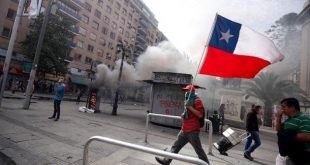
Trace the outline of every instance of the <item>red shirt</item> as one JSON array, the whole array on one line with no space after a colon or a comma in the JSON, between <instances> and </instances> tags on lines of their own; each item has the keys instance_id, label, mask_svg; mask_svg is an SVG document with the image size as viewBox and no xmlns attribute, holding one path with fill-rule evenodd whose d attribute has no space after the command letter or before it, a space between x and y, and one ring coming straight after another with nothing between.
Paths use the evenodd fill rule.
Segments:
<instances>
[{"instance_id":1,"label":"red shirt","mask_svg":"<svg viewBox=\"0 0 310 165\"><path fill-rule=\"evenodd\" d=\"M192 113L192 112L188 110L189 114L189 118L185 120L183 116L182 117L182 126L181 130L184 132L200 131L200 125L199 118ZM195 100L195 106L193 108L199 111L200 111L201 114L203 114L203 109L204 109L201 99L197 97Z\"/></svg>"}]
</instances>

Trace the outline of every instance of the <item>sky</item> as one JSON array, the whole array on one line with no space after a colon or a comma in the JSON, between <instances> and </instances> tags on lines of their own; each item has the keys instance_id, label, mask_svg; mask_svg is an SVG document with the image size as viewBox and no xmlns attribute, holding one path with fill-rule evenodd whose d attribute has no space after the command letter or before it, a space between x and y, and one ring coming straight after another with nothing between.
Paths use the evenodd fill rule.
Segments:
<instances>
[{"instance_id":1,"label":"sky","mask_svg":"<svg viewBox=\"0 0 310 165\"><path fill-rule=\"evenodd\" d=\"M186 54L195 61L202 55L204 48L208 41L209 35L216 13L247 26L259 32L263 33L270 28L271 25L282 16L290 12L300 13L306 0L142 0L154 14L159 23L158 27L165 35L172 44L182 53Z\"/></svg>"}]
</instances>

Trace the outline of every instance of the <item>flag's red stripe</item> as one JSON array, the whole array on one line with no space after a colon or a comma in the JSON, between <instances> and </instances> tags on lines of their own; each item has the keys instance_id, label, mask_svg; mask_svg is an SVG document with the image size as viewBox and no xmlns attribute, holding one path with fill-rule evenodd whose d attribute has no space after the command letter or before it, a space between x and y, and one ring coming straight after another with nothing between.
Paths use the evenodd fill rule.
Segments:
<instances>
[{"instance_id":1,"label":"flag's red stripe","mask_svg":"<svg viewBox=\"0 0 310 165\"><path fill-rule=\"evenodd\" d=\"M263 68L270 64L270 62L263 59L251 56L241 55L235 55L219 49L211 47L208 47L208 51L204 62L201 67L200 72L200 74L205 74L209 75L222 77L227 78L232 78L236 77L241 78L252 78Z\"/></svg>"}]
</instances>

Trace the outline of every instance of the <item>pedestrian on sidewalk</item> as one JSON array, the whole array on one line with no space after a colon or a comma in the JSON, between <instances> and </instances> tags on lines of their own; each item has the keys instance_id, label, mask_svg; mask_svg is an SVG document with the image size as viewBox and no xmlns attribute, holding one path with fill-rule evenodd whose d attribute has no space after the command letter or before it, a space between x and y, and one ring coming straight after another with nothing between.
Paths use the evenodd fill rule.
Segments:
<instances>
[{"instance_id":1,"label":"pedestrian on sidewalk","mask_svg":"<svg viewBox=\"0 0 310 165\"><path fill-rule=\"evenodd\" d=\"M254 159L251 155L252 152L261 145L261 141L259 135L259 126L257 116L261 108L261 106L259 105L253 105L250 112L247 114L246 121L246 131L247 131L249 136L246 141L244 151L245 149L244 156L245 158L250 160L251 161L255 160ZM254 141L253 145L252 142L252 141Z\"/></svg>"},{"instance_id":2,"label":"pedestrian on sidewalk","mask_svg":"<svg viewBox=\"0 0 310 165\"><path fill-rule=\"evenodd\" d=\"M56 82L54 89L55 93L54 100L54 110L53 115L48 119L54 119L54 121L58 121L60 117L60 105L64 95L65 89L65 84L62 82L64 82L63 78L60 78L58 82L57 84Z\"/></svg>"},{"instance_id":3,"label":"pedestrian on sidewalk","mask_svg":"<svg viewBox=\"0 0 310 165\"><path fill-rule=\"evenodd\" d=\"M225 120L224 115L225 108L225 104L221 104L219 108L219 114L221 126L220 130L220 134L224 133L223 132L224 120Z\"/></svg>"},{"instance_id":4,"label":"pedestrian on sidewalk","mask_svg":"<svg viewBox=\"0 0 310 165\"><path fill-rule=\"evenodd\" d=\"M185 87L181 89L186 92L185 94L184 107L184 111L181 116L182 120L182 126L180 131L177 137L177 139L172 146L170 150L170 152L174 153L178 153L188 142L191 144L199 158L200 159L208 163L209 165L209 161L206 154L203 149L201 143L199 136L200 128L200 124L199 120L204 117L204 108L201 99L196 95L195 91L195 87L192 85L188 85ZM156 161L161 164L164 165L168 165L171 163L172 159L155 157Z\"/></svg>"},{"instance_id":5,"label":"pedestrian on sidewalk","mask_svg":"<svg viewBox=\"0 0 310 165\"><path fill-rule=\"evenodd\" d=\"M285 165L289 164L302 165L309 165L310 163L310 119L304 113L300 112L300 108L299 101L295 98L286 98L281 101L281 108L276 114L276 128L278 137L278 141L279 153L276 159L276 165ZM288 116L288 119L281 123L282 115Z\"/></svg>"}]
</instances>

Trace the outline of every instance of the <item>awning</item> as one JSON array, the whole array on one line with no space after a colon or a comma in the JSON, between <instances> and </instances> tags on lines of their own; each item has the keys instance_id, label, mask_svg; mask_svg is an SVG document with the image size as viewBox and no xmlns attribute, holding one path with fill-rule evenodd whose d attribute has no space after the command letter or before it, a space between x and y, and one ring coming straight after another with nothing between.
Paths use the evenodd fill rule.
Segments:
<instances>
[{"instance_id":1,"label":"awning","mask_svg":"<svg viewBox=\"0 0 310 165\"><path fill-rule=\"evenodd\" d=\"M86 85L87 86L90 82L90 80L82 77L70 76L70 79L72 83L82 85Z\"/></svg>"},{"instance_id":2,"label":"awning","mask_svg":"<svg viewBox=\"0 0 310 165\"><path fill-rule=\"evenodd\" d=\"M13 74L22 75L20 76L25 75L23 73L23 69L21 68L19 68L15 66L10 66L8 72L9 73ZM0 71L2 74L3 69L3 65L0 65Z\"/></svg>"}]
</instances>

